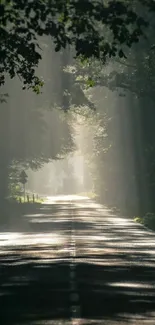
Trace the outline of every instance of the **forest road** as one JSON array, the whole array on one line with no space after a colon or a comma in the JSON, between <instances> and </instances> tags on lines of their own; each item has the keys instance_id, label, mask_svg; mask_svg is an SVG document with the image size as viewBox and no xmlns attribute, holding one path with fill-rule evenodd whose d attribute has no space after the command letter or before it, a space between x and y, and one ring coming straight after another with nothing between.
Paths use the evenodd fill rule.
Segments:
<instances>
[{"instance_id":1,"label":"forest road","mask_svg":"<svg viewBox=\"0 0 155 325\"><path fill-rule=\"evenodd\" d=\"M87 324L125 325L130 324L134 325L155 324L155 233L148 230L128 219L116 216L107 208L85 197L75 196L49 197L35 212L23 216L26 227L20 232L0 232L0 324L5 325L51 325L72 324L76 325Z\"/></svg>"}]
</instances>

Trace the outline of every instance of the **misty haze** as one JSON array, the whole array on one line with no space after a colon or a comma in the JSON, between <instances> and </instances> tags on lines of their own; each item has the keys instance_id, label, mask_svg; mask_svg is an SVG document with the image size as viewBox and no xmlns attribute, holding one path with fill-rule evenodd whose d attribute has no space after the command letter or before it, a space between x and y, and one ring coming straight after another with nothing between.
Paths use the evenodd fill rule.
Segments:
<instances>
[{"instance_id":1,"label":"misty haze","mask_svg":"<svg viewBox=\"0 0 155 325\"><path fill-rule=\"evenodd\" d=\"M86 0L1 0L0 5L0 252L0 325L85 325L89 324L124 325L155 325L155 129L154 125L155 105L155 46L154 42L155 22L155 8L153 0L116 1Z\"/></svg>"}]
</instances>

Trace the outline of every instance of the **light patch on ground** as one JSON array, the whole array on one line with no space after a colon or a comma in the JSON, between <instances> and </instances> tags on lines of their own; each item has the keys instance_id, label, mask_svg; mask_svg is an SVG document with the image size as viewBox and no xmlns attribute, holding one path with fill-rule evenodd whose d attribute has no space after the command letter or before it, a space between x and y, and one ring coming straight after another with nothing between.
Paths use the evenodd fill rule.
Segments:
<instances>
[{"instance_id":1,"label":"light patch on ground","mask_svg":"<svg viewBox=\"0 0 155 325\"><path fill-rule=\"evenodd\" d=\"M74 201L85 200L89 200L89 198L85 196L73 195L61 195L59 196L48 196L44 202L45 204L49 204L47 203L51 204L53 201L53 203L57 201L63 201L63 205L65 202L65 200L68 205L69 201L73 201L76 200Z\"/></svg>"},{"instance_id":2,"label":"light patch on ground","mask_svg":"<svg viewBox=\"0 0 155 325\"><path fill-rule=\"evenodd\" d=\"M18 246L20 247L25 246L47 245L63 245L64 241L62 237L62 236L56 234L50 233L15 233L10 232L6 233L0 233L0 247L9 246L13 247Z\"/></svg>"}]
</instances>

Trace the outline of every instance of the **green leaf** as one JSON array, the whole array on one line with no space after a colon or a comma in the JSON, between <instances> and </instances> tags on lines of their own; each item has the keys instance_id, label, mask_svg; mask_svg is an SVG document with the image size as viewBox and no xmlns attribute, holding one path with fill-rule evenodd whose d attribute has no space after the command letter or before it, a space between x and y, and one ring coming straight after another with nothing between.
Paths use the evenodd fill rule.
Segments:
<instances>
[{"instance_id":1,"label":"green leaf","mask_svg":"<svg viewBox=\"0 0 155 325\"><path fill-rule=\"evenodd\" d=\"M95 81L93 79L89 78L88 78L86 82L87 87L89 88L90 87L94 87L95 85Z\"/></svg>"}]
</instances>

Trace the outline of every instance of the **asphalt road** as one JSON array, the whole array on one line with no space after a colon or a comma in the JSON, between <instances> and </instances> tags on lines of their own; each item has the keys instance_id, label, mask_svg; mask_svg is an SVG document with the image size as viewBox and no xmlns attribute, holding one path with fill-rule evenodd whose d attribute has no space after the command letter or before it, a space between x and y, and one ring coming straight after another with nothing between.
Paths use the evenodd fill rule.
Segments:
<instances>
[{"instance_id":1,"label":"asphalt road","mask_svg":"<svg viewBox=\"0 0 155 325\"><path fill-rule=\"evenodd\" d=\"M20 325L50 325L71 324L75 325L86 324L98 324L117 325L134 324L138 325L147 324L155 324L155 233L147 230L127 219L118 217L104 207L86 198L81 198L74 196L67 196L63 197L51 197L34 213L23 216L22 230L18 232L13 231L0 233L0 324L5 325L15 324Z\"/></svg>"}]
</instances>

